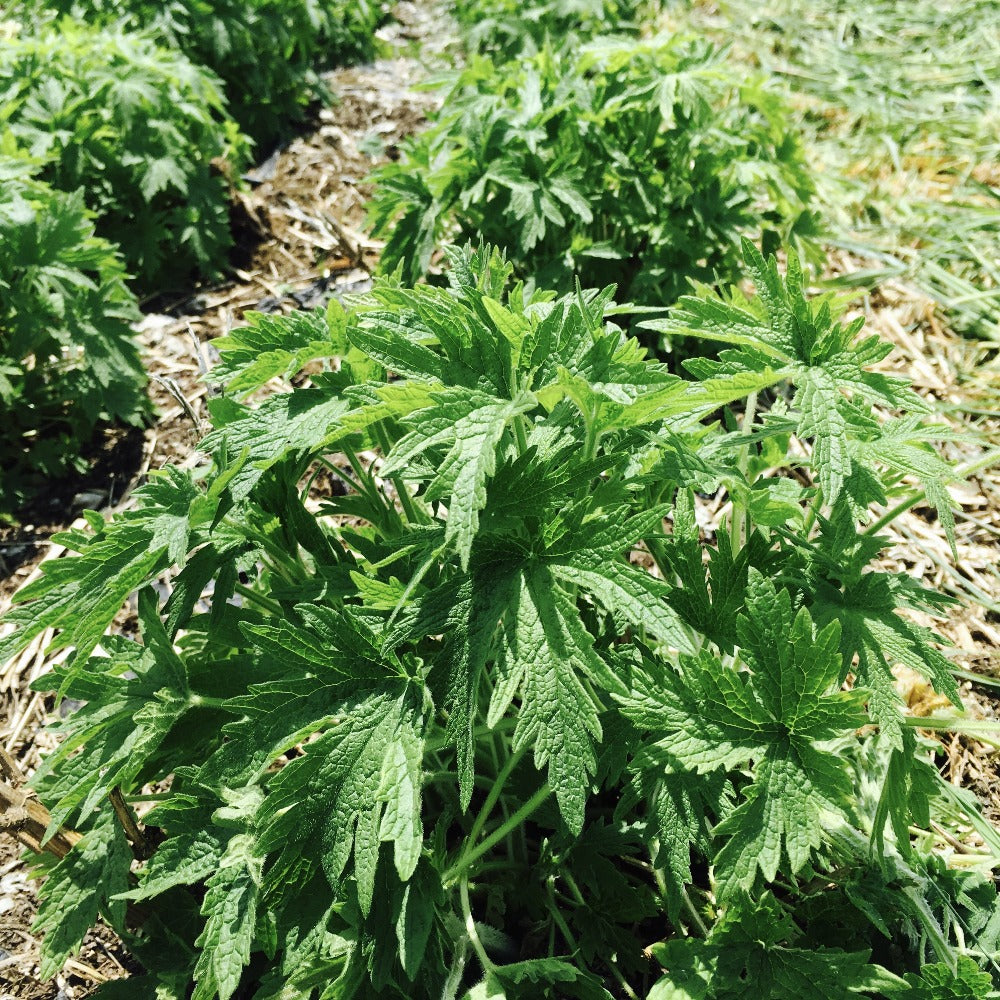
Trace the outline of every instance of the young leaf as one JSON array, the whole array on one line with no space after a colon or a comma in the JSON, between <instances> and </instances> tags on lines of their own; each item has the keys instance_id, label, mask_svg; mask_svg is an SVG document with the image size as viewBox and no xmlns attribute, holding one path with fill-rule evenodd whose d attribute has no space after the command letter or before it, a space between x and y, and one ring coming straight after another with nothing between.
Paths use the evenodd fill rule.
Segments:
<instances>
[{"instance_id":1,"label":"young leaf","mask_svg":"<svg viewBox=\"0 0 1000 1000\"><path fill-rule=\"evenodd\" d=\"M229 802L214 813L213 820L221 826L231 826L239 831L231 836L215 870L206 883L207 891L200 911L206 918L205 926L196 943L201 950L194 973L196 985L192 1000L229 1000L239 985L244 966L248 963L254 940L263 865L263 859L255 853L252 824L262 796L258 788L251 786L246 789L224 794Z\"/></svg>"}]
</instances>

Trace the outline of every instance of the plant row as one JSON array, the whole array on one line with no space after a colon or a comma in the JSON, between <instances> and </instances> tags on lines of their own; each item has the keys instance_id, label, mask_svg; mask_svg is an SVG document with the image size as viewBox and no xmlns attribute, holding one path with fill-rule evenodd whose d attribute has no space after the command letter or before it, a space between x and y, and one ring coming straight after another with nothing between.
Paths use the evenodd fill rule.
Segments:
<instances>
[{"instance_id":1,"label":"plant row","mask_svg":"<svg viewBox=\"0 0 1000 1000\"><path fill-rule=\"evenodd\" d=\"M814 186L788 107L765 79L732 69L724 51L692 35L637 36L634 18L652 14L649 5L563 0L517 10L485 0L462 0L457 9L471 55L467 68L443 79L441 109L428 128L406 144L399 160L376 171L370 215L375 234L387 240L381 267L412 281L428 273L443 240L483 239L503 249L520 279L568 292L577 278L587 288L615 282L621 300L661 308L676 301L693 280L724 283L738 279L740 235L751 235L769 249L788 244L808 252L819 224L811 205ZM611 24L613 36L598 33Z\"/></svg>"},{"instance_id":2,"label":"plant row","mask_svg":"<svg viewBox=\"0 0 1000 1000\"><path fill-rule=\"evenodd\" d=\"M103 3L97 0L40 4L24 0L10 11L0 43L0 120L3 124L0 171L5 188L0 233L4 250L0 282L0 351L6 371L0 401L11 435L6 475L0 489L8 513L37 474L51 475L74 463L99 420L140 421L146 411L141 375L127 323L136 313L135 295L126 290L119 254L139 291L161 289L166 283L219 273L231 246L230 198L254 146L263 150L302 122L308 103L320 93L318 70L331 62L371 55L378 9L368 4L312 0L203 0L197 3Z\"/></svg>"}]
</instances>

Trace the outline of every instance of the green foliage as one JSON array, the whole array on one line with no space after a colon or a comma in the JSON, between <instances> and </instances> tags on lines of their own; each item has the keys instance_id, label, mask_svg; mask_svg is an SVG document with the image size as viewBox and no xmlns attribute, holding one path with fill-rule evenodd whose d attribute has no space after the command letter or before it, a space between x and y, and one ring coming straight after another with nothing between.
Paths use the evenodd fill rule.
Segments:
<instances>
[{"instance_id":1,"label":"green foliage","mask_svg":"<svg viewBox=\"0 0 1000 1000\"><path fill-rule=\"evenodd\" d=\"M80 193L64 194L33 178L34 167L24 158L0 153L0 408L4 429L0 479L0 509L9 514L41 476L51 478L65 473L100 422L117 421L138 424L146 412L145 377L129 325L138 315L135 300L124 284L124 268L110 244L96 237Z\"/></svg>"},{"instance_id":2,"label":"green foliage","mask_svg":"<svg viewBox=\"0 0 1000 1000\"><path fill-rule=\"evenodd\" d=\"M454 13L466 45L471 51L501 60L507 60L535 53L553 43L571 45L590 40L602 34L636 34L642 21L653 12L646 0L547 0L529 4L519 3L515 0L459 0L454 5Z\"/></svg>"},{"instance_id":3,"label":"green foliage","mask_svg":"<svg viewBox=\"0 0 1000 1000\"><path fill-rule=\"evenodd\" d=\"M41 178L64 192L82 188L87 207L96 213L99 234L121 246L128 266L147 289L165 280L188 277L193 269L212 274L223 264L230 244L227 173L234 177L243 166L248 149L234 122L227 116L215 78L180 54L141 35L76 26L67 19L40 29L37 35L17 35L0 46L0 117L21 145L43 164Z\"/></svg>"},{"instance_id":4,"label":"green foliage","mask_svg":"<svg viewBox=\"0 0 1000 1000\"><path fill-rule=\"evenodd\" d=\"M871 566L886 543L852 483L863 471L871 494L896 487L897 469L878 445L918 426L886 405L910 402L909 390L868 370L882 353L831 307L803 299L794 262L787 277L748 247L748 262L763 303L705 294L682 304L675 320L688 332L729 333L739 347L686 380L653 361L610 321L611 291L555 296L510 284L511 265L489 249L451 252L448 289L384 280L350 310L254 321L219 343L226 394L213 402L206 475L165 470L138 495L135 509L60 538L73 552L20 594L0 656L10 656L48 627L67 654L44 682L82 706L55 726L62 739L34 783L57 823L78 827L88 838L48 875L44 916L46 970L58 967L96 911L127 936L149 976L131 981L132 996L310 998L699 998L819 996L938 996L951 975L979 990L988 978L956 960L959 944L995 950L1000 910L991 880L947 868L910 838L939 815L941 782L886 679L891 664L857 648L856 594L870 586L889 603L857 610L910 637L909 660L953 696L929 633L906 632L905 608L934 606L906 577ZM116 790L141 809L150 853L129 882L107 796ZM834 357L835 391L855 416L831 428L813 418L809 394ZM713 536L697 527L695 491L727 491L732 514ZM104 636L124 597L136 589L140 639ZM832 489L818 452L826 439L849 458ZM120 901L142 905L142 927L127 929ZM102 887L79 878L85 852ZM163 605L153 583L169 579L170 596ZM285 391L260 393L276 377Z\"/></svg>"},{"instance_id":5,"label":"green foliage","mask_svg":"<svg viewBox=\"0 0 1000 1000\"><path fill-rule=\"evenodd\" d=\"M161 43L178 49L194 63L209 68L222 82L228 110L244 132L264 147L285 136L303 121L308 104L323 93L316 70L345 61L372 58L375 50L374 32L382 15L378 0L170 0L59 0L41 5L35 0L21 0L29 17L44 17L53 10L90 23L113 26L132 31L147 30Z\"/></svg>"},{"instance_id":6,"label":"green foliage","mask_svg":"<svg viewBox=\"0 0 1000 1000\"><path fill-rule=\"evenodd\" d=\"M909 974L905 977L909 987L896 995L902 1000L977 1000L981 998L997 996L989 975L980 971L972 959L963 957L958 960L958 966L955 970L945 963L938 963L924 967L919 975Z\"/></svg>"},{"instance_id":7,"label":"green foliage","mask_svg":"<svg viewBox=\"0 0 1000 1000\"><path fill-rule=\"evenodd\" d=\"M402 158L375 171L376 190L370 212L375 234L388 239L381 265L387 274L399 269L411 281L424 274L442 236L483 238L506 249L518 275L569 292L575 273L586 288L616 282L621 296L643 304L673 302L688 286L688 280L733 280L737 274L740 232L765 233L768 240L809 233L813 221L807 209L813 186L783 104L760 80L731 73L721 53L699 40L679 36L648 41L599 40L580 49L550 50L499 67L485 60L475 61L448 86L436 123L406 145Z\"/></svg>"}]
</instances>

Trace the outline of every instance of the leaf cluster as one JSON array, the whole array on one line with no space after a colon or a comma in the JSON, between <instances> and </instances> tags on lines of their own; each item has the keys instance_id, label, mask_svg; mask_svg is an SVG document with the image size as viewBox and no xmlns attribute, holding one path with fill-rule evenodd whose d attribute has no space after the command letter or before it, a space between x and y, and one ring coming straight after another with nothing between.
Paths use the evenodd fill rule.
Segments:
<instances>
[{"instance_id":1,"label":"leaf cluster","mask_svg":"<svg viewBox=\"0 0 1000 1000\"><path fill-rule=\"evenodd\" d=\"M7 151L0 156L0 408L4 429L0 484L0 507L8 515L31 489L38 475L50 478L66 472L100 421L140 422L149 409L144 390L146 380L129 323L139 317L135 299L124 283L124 268L112 245L94 235L94 227L81 195L58 192L33 176L37 168L23 157Z\"/></svg>"},{"instance_id":2,"label":"leaf cluster","mask_svg":"<svg viewBox=\"0 0 1000 1000\"><path fill-rule=\"evenodd\" d=\"M571 47L604 34L635 35L652 11L646 0L549 0L521 5L513 0L459 0L454 5L453 12L468 51L503 61L534 54L554 44L562 44Z\"/></svg>"},{"instance_id":3,"label":"leaf cluster","mask_svg":"<svg viewBox=\"0 0 1000 1000\"><path fill-rule=\"evenodd\" d=\"M426 273L442 237L479 238L505 248L518 276L568 292L576 274L586 288L616 283L621 296L644 304L674 302L692 280L736 279L740 232L763 233L769 241L808 234L814 224L808 208L813 185L783 103L762 81L732 74L722 53L698 38L661 36L651 40L599 39L581 47L547 48L535 55L499 65L481 58L443 86L441 110L430 128L406 144L401 160L378 169L370 217L375 233L387 240L381 266L388 274L399 268L407 281Z\"/></svg>"},{"instance_id":4,"label":"leaf cluster","mask_svg":"<svg viewBox=\"0 0 1000 1000\"><path fill-rule=\"evenodd\" d=\"M747 245L758 301L704 293L682 304L674 320L689 333L729 333L735 347L688 380L666 370L610 321L611 290L558 297L510 283L512 266L493 249L451 251L448 289L383 281L349 311L256 318L222 342L206 476L166 469L138 493L136 508L59 539L77 556L56 561L19 596L0 655L9 656L47 628L68 652L44 683L81 706L56 725L62 740L35 781L53 822L83 831L81 844L47 872L38 927L47 931L43 975L54 974L98 913L126 937L148 973L103 995L301 1000L354 998L737 997L751 981L759 996L964 996L986 980L956 958L955 938L969 932L988 950L1000 927L995 886L933 865L911 844L911 827L928 827L942 783L905 722L890 670L902 660L957 699L933 637L899 613L937 604L906 577L872 565L883 545L867 497L896 486L898 439L933 468L913 416L878 415L872 403L906 406L909 389L869 370L882 349L802 292L795 264L787 277ZM696 493L726 492L733 515L714 535L698 528ZM104 634L134 591L140 638ZM143 814L131 851L107 798ZM812 397L830 382L829 420L818 421Z\"/></svg>"},{"instance_id":5,"label":"leaf cluster","mask_svg":"<svg viewBox=\"0 0 1000 1000\"><path fill-rule=\"evenodd\" d=\"M116 30L90 28L64 19L15 36L0 46L0 118L21 146L42 164L40 178L61 191L82 190L87 207L95 213L98 234L121 246L127 265L146 289L168 280L188 278L193 270L211 274L222 265L231 242L228 211L229 180L244 166L248 148L234 121L228 117L216 77L175 50L157 44L148 36Z\"/></svg>"},{"instance_id":6,"label":"leaf cluster","mask_svg":"<svg viewBox=\"0 0 1000 1000\"><path fill-rule=\"evenodd\" d=\"M32 0L22 0L22 7L30 19L48 18L53 11L90 24L130 31L148 31L159 43L180 51L194 64L207 68L220 79L228 112L263 152L303 122L308 104L324 94L317 71L329 66L373 57L375 50L374 32L383 13L377 0L207 0L157 2L153 0L59 0L41 5Z\"/></svg>"}]
</instances>

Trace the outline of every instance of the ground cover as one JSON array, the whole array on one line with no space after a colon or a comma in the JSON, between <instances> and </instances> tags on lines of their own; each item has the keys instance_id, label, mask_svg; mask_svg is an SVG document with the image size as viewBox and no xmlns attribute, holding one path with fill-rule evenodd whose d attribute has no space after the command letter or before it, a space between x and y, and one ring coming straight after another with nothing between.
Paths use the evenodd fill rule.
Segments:
<instances>
[{"instance_id":1,"label":"ground cover","mask_svg":"<svg viewBox=\"0 0 1000 1000\"><path fill-rule=\"evenodd\" d=\"M1000 206L996 168L1000 127L1000 7L992 0L921 0L903 5L881 0L854 0L829 6L789 0L762 6L740 0L706 3L695 0L666 5L663 23L669 30L697 30L731 47L736 60L782 81L799 105L798 122L808 135L807 146L835 241L860 258L855 279L875 284L894 276L908 281L946 309L949 323L957 330L997 340L1000 309Z\"/></svg>"}]
</instances>

